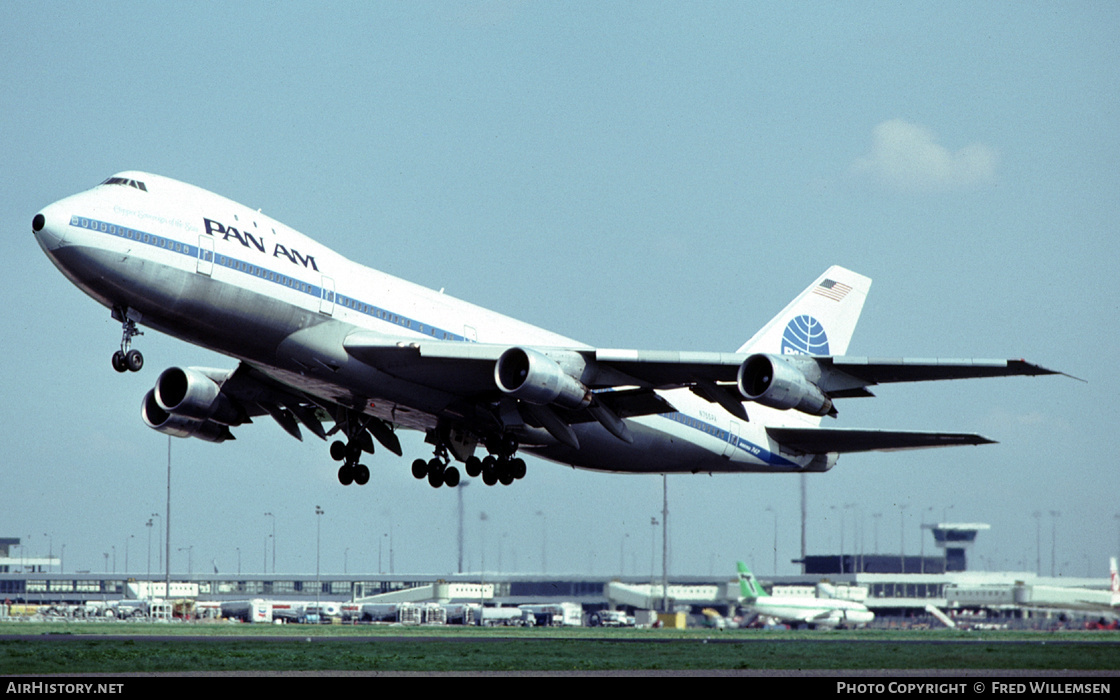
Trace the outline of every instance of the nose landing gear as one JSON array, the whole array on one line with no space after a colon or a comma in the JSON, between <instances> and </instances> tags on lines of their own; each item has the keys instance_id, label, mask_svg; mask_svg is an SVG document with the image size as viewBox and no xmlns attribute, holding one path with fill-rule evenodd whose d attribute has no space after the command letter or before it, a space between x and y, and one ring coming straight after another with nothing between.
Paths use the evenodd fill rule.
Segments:
<instances>
[{"instance_id":1,"label":"nose landing gear","mask_svg":"<svg viewBox=\"0 0 1120 700\"><path fill-rule=\"evenodd\" d=\"M121 348L113 354L111 361L113 369L121 373L128 371L137 372L143 367L144 361L143 355L137 350L131 348L132 338L143 333L137 329L136 322L140 315L126 308L113 308L113 318L122 321L122 333Z\"/></svg>"}]
</instances>

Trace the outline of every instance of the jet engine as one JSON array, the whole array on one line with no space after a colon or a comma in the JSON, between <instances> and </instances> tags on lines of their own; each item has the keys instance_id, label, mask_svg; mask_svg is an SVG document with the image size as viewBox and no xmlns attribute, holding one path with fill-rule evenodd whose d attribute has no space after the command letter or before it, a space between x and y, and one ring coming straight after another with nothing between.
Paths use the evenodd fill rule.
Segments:
<instances>
[{"instance_id":1,"label":"jet engine","mask_svg":"<svg viewBox=\"0 0 1120 700\"><path fill-rule=\"evenodd\" d=\"M162 409L171 414L195 420L210 420L223 425L238 425L245 422L248 416L221 392L221 385L232 373L191 367L185 369L174 367L164 371L157 380L154 392L155 400Z\"/></svg>"},{"instance_id":2,"label":"jet engine","mask_svg":"<svg viewBox=\"0 0 1120 700\"><path fill-rule=\"evenodd\" d=\"M170 368L160 375L154 388L146 394L142 406L142 418L147 425L160 432L178 437L195 437L212 442L220 442L233 438L227 426L242 424L248 420L247 413L221 393L221 383L228 379L231 373L197 368Z\"/></svg>"},{"instance_id":3,"label":"jet engine","mask_svg":"<svg viewBox=\"0 0 1120 700\"><path fill-rule=\"evenodd\" d=\"M227 426L208 420L200 421L181 416L170 414L161 407L155 397L155 389L147 391L142 404L142 418L145 424L159 432L176 437L195 437L210 442L219 443L229 439L234 439Z\"/></svg>"},{"instance_id":4,"label":"jet engine","mask_svg":"<svg viewBox=\"0 0 1120 700\"><path fill-rule=\"evenodd\" d=\"M562 368L556 361L537 351L525 348L513 347L502 353L495 365L494 376L498 388L507 395L535 405L555 404L568 408L580 408L590 403L591 395L587 387Z\"/></svg>"},{"instance_id":5,"label":"jet engine","mask_svg":"<svg viewBox=\"0 0 1120 700\"><path fill-rule=\"evenodd\" d=\"M756 354L747 358L740 367L737 380L739 391L749 400L780 410L794 409L810 415L821 416L829 414L833 408L832 400L798 368L779 355Z\"/></svg>"},{"instance_id":6,"label":"jet engine","mask_svg":"<svg viewBox=\"0 0 1120 700\"><path fill-rule=\"evenodd\" d=\"M810 462L800 469L801 472L813 472L820 473L829 471L835 465L838 460L839 454L831 451L830 453L816 454Z\"/></svg>"}]
</instances>

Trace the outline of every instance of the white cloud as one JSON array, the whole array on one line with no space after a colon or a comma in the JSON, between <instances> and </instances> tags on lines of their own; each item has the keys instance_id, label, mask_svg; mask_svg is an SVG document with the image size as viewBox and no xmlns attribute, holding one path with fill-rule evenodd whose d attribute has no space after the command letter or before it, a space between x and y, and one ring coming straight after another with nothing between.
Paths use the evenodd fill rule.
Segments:
<instances>
[{"instance_id":1,"label":"white cloud","mask_svg":"<svg viewBox=\"0 0 1120 700\"><path fill-rule=\"evenodd\" d=\"M872 179L894 189L923 192L971 189L993 183L998 159L996 151L983 143L972 143L953 153L937 142L935 134L925 127L899 119L893 119L879 124L874 128L870 153L856 159L849 171L854 175Z\"/></svg>"}]
</instances>

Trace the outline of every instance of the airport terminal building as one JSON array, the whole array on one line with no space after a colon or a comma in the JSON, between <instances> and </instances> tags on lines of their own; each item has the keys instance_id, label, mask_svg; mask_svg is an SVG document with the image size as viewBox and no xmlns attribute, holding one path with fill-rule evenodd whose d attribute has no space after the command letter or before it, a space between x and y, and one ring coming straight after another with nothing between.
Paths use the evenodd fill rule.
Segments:
<instances>
[{"instance_id":1,"label":"airport terminal building","mask_svg":"<svg viewBox=\"0 0 1120 700\"><path fill-rule=\"evenodd\" d=\"M11 556L9 550L18 540L0 538L0 600L9 605L80 604L163 596L170 581L171 598L213 603L257 599L320 601L342 604L361 599L407 600L433 596L432 590L442 590L441 601L497 606L578 603L586 613L610 609L687 611L699 615L705 608L733 617L740 601L739 581L732 575L711 576L669 575L667 591L647 576L620 577L565 574L472 573L458 575L436 574L358 574L336 575L292 574L151 574L60 573L58 559ZM1066 597L1070 603L1061 614L1077 612L1076 600L1061 592L1073 589L1098 592L1107 605L1109 586L1108 578L1041 577L1032 572L980 572L967 570L963 552L953 552L946 546L947 557L914 557L894 555L823 555L804 558L804 574L776 577L760 574L764 587L786 595L818 596L825 585L831 596L852 599L865 604L886 625L890 620L939 619L941 614L1009 618L1051 617ZM962 538L972 540L981 528L970 526L972 535L962 534L957 525L933 532L936 539L952 544Z\"/></svg>"}]
</instances>

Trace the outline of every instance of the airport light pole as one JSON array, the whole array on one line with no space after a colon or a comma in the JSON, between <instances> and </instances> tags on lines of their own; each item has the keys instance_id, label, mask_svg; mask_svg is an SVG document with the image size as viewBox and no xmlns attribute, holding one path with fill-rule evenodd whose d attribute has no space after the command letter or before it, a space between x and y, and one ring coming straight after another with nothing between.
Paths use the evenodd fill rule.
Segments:
<instances>
[{"instance_id":1,"label":"airport light pole","mask_svg":"<svg viewBox=\"0 0 1120 700\"><path fill-rule=\"evenodd\" d=\"M662 535L663 553L662 562L663 566L662 577L662 591L663 595L662 612L669 612L668 607L668 524L669 515L667 491L667 474L663 474L663 494Z\"/></svg>"},{"instance_id":2,"label":"airport light pole","mask_svg":"<svg viewBox=\"0 0 1120 700\"><path fill-rule=\"evenodd\" d=\"M1032 513L1032 517L1036 520L1036 574L1041 577L1041 522L1042 512L1037 510Z\"/></svg>"},{"instance_id":3,"label":"airport light pole","mask_svg":"<svg viewBox=\"0 0 1120 700\"><path fill-rule=\"evenodd\" d=\"M1049 513L1052 521L1052 541L1051 564L1051 578L1056 576L1055 568L1056 552L1056 518L1062 514L1058 511L1052 509Z\"/></svg>"},{"instance_id":4,"label":"airport light pole","mask_svg":"<svg viewBox=\"0 0 1120 700\"><path fill-rule=\"evenodd\" d=\"M319 505L315 505L315 513L317 517L317 533L316 556L316 608L317 616L321 615L321 589L320 568L321 516L324 512Z\"/></svg>"},{"instance_id":5,"label":"airport light pole","mask_svg":"<svg viewBox=\"0 0 1120 700\"><path fill-rule=\"evenodd\" d=\"M627 540L629 539L629 533L624 533L624 534L620 541L620 563L619 576L624 576L625 545Z\"/></svg>"},{"instance_id":6,"label":"airport light pole","mask_svg":"<svg viewBox=\"0 0 1120 700\"><path fill-rule=\"evenodd\" d=\"M151 563L150 559L151 551L151 538L153 523L151 517L145 524L145 526L148 530L147 562L147 574L150 578L151 572Z\"/></svg>"},{"instance_id":7,"label":"airport light pole","mask_svg":"<svg viewBox=\"0 0 1120 700\"><path fill-rule=\"evenodd\" d=\"M830 510L839 512L841 520L840 523L840 548L839 555L840 573L845 574L844 557L844 540L845 520L843 508L838 509L837 506L830 506Z\"/></svg>"},{"instance_id":8,"label":"airport light pole","mask_svg":"<svg viewBox=\"0 0 1120 700\"><path fill-rule=\"evenodd\" d=\"M193 575L193 545L188 545L190 546L178 548L178 552L187 551L188 553L188 575Z\"/></svg>"},{"instance_id":9,"label":"airport light pole","mask_svg":"<svg viewBox=\"0 0 1120 700\"><path fill-rule=\"evenodd\" d=\"M457 535L458 553L458 573L463 574L464 536L464 515L463 496L465 489L472 483L468 480L462 480L457 490L458 512L458 531Z\"/></svg>"},{"instance_id":10,"label":"airport light pole","mask_svg":"<svg viewBox=\"0 0 1120 700\"><path fill-rule=\"evenodd\" d=\"M777 562L778 556L777 554L778 538L777 511L771 506L767 506L766 511L773 514L773 564L773 572L776 577L777 574Z\"/></svg>"},{"instance_id":11,"label":"airport light pole","mask_svg":"<svg viewBox=\"0 0 1120 700\"><path fill-rule=\"evenodd\" d=\"M481 511L479 515L480 527L480 572L485 572L485 548L486 544L485 539L485 525L488 519L487 513Z\"/></svg>"},{"instance_id":12,"label":"airport light pole","mask_svg":"<svg viewBox=\"0 0 1120 700\"><path fill-rule=\"evenodd\" d=\"M924 530L926 529L925 514L923 512L922 519L919 531L920 537L920 572L924 574L925 570L924 543ZM932 515L933 506L931 506L926 509Z\"/></svg>"},{"instance_id":13,"label":"airport light pole","mask_svg":"<svg viewBox=\"0 0 1120 700\"><path fill-rule=\"evenodd\" d=\"M546 557L547 551L546 545L547 543L547 515L542 511L536 511L536 515L542 517L542 533L541 556L541 572L542 574L546 573L547 567L547 561Z\"/></svg>"},{"instance_id":14,"label":"airport light pole","mask_svg":"<svg viewBox=\"0 0 1120 700\"><path fill-rule=\"evenodd\" d=\"M272 573L276 574L276 518L274 514L270 512L266 512L264 516L271 518L272 534L271 532L272 554ZM266 562L266 570L267 568L267 560Z\"/></svg>"},{"instance_id":15,"label":"airport light pole","mask_svg":"<svg viewBox=\"0 0 1120 700\"><path fill-rule=\"evenodd\" d=\"M163 570L163 548L161 545L163 534L163 526L162 528L163 518L159 513L151 513L151 519L159 519L159 525L155 531L157 538L157 570Z\"/></svg>"},{"instance_id":16,"label":"airport light pole","mask_svg":"<svg viewBox=\"0 0 1120 700\"><path fill-rule=\"evenodd\" d=\"M168 436L167 460L167 492L164 523L165 527L164 544L165 554L164 558L165 570L165 600L170 600L170 516L171 494L171 435Z\"/></svg>"},{"instance_id":17,"label":"airport light pole","mask_svg":"<svg viewBox=\"0 0 1120 700\"><path fill-rule=\"evenodd\" d=\"M904 536L904 512L909 504L898 504L900 512L900 573L905 573Z\"/></svg>"},{"instance_id":18,"label":"airport light pole","mask_svg":"<svg viewBox=\"0 0 1120 700\"><path fill-rule=\"evenodd\" d=\"M800 548L801 560L801 573L805 574L806 569L807 545L807 485L806 476L803 472L800 476L800 494L801 516Z\"/></svg>"}]
</instances>

